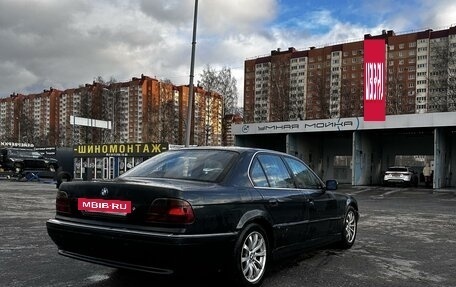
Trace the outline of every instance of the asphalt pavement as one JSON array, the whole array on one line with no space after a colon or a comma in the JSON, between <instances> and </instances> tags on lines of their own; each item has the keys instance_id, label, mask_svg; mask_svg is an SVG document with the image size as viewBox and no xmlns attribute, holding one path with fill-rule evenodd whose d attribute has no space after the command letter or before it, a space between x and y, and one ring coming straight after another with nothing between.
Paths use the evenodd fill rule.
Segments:
<instances>
[{"instance_id":1,"label":"asphalt pavement","mask_svg":"<svg viewBox=\"0 0 456 287\"><path fill-rule=\"evenodd\" d=\"M456 287L456 192L452 189L435 191L431 189L390 187L353 187L343 184L338 191L353 194L358 200L361 214L357 239L354 246L348 250L325 248L303 254L298 254L293 258L279 262L271 269L264 282L264 287L313 286L355 286ZM83 262L59 256L55 246L47 235L45 224L46 220L54 215L56 189L54 182L21 182L3 179L0 183L0 286L35 286L39 287L82 286L90 287L153 286L159 287L182 286L229 286L221 276L208 276L205 270L191 278L163 278L135 272L126 272L106 267Z\"/></svg>"}]
</instances>

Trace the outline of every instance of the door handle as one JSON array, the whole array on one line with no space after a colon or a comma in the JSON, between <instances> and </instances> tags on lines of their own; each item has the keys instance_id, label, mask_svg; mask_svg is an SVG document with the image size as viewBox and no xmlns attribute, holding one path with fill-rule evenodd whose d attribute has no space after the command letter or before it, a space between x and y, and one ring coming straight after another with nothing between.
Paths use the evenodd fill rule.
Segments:
<instances>
[{"instance_id":1,"label":"door handle","mask_svg":"<svg viewBox=\"0 0 456 287\"><path fill-rule=\"evenodd\" d=\"M315 208L315 203L313 199L307 199L307 201L309 205L311 208Z\"/></svg>"},{"instance_id":2,"label":"door handle","mask_svg":"<svg viewBox=\"0 0 456 287\"><path fill-rule=\"evenodd\" d=\"M278 201L275 197L274 199L269 199L269 205L275 207L273 206L278 206Z\"/></svg>"}]
</instances>

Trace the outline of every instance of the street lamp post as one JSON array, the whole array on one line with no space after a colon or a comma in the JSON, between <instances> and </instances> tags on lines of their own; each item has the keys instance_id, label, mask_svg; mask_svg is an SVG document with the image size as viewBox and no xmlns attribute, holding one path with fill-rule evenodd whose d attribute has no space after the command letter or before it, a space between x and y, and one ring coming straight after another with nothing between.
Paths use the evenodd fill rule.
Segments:
<instances>
[{"instance_id":1,"label":"street lamp post","mask_svg":"<svg viewBox=\"0 0 456 287\"><path fill-rule=\"evenodd\" d=\"M192 49L191 58L190 77L189 90L188 105L187 124L185 144L187 148L190 144L191 131L192 123L193 98L194 89L193 85L194 71L194 62L195 54L196 40L197 20L198 0L195 0L194 17L193 28Z\"/></svg>"}]
</instances>

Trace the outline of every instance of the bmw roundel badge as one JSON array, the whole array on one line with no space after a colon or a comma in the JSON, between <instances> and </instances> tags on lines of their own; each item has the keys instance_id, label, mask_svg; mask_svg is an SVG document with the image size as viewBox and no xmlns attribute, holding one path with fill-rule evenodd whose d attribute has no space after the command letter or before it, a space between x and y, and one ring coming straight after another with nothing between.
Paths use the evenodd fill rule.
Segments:
<instances>
[{"instance_id":1,"label":"bmw roundel badge","mask_svg":"<svg viewBox=\"0 0 456 287\"><path fill-rule=\"evenodd\" d=\"M101 196L105 196L104 197L108 195L109 192L107 188L105 187L104 186L101 190Z\"/></svg>"}]
</instances>

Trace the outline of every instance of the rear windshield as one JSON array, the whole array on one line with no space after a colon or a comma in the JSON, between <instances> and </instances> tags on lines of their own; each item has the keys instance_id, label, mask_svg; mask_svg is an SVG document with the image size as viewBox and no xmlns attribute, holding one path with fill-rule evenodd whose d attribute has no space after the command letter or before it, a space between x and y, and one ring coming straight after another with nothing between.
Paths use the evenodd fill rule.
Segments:
<instances>
[{"instance_id":1,"label":"rear windshield","mask_svg":"<svg viewBox=\"0 0 456 287\"><path fill-rule=\"evenodd\" d=\"M139 177L158 178L185 179L214 182L220 181L227 172L238 153L233 151L209 150L178 150L174 151L168 151L152 158L135 167L119 177Z\"/></svg>"},{"instance_id":2,"label":"rear windshield","mask_svg":"<svg viewBox=\"0 0 456 287\"><path fill-rule=\"evenodd\" d=\"M388 171L399 172L406 172L408 171L407 168L395 167L391 167L393 168L388 168L387 172Z\"/></svg>"}]
</instances>

